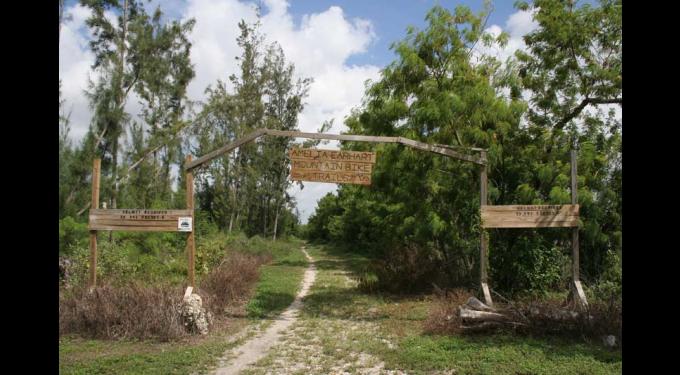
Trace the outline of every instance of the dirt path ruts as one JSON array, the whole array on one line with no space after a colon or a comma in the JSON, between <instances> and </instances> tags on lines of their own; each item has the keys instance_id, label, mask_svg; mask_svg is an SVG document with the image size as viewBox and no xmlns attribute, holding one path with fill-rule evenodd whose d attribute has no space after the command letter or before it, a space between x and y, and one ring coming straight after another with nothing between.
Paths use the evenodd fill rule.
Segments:
<instances>
[{"instance_id":1,"label":"dirt path ruts","mask_svg":"<svg viewBox=\"0 0 680 375\"><path fill-rule=\"evenodd\" d=\"M224 375L237 374L248 366L255 363L266 355L269 349L277 343L283 334L291 325L297 321L299 312L303 305L302 300L308 293L316 278L316 268L313 260L303 247L302 250L310 263L309 267L305 272L301 289L296 296L293 302L280 316L276 318L275 322L260 335L238 347L234 348L225 354L230 358L225 366L219 368L213 373L216 375ZM235 354L236 358L232 358Z\"/></svg>"}]
</instances>

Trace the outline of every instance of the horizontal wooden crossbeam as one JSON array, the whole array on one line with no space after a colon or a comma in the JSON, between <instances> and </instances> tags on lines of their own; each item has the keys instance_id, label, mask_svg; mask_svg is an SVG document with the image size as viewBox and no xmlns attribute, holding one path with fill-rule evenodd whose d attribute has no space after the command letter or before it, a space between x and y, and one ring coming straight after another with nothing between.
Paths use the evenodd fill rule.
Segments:
<instances>
[{"instance_id":1,"label":"horizontal wooden crossbeam","mask_svg":"<svg viewBox=\"0 0 680 375\"><path fill-rule=\"evenodd\" d=\"M384 143L399 143L414 148L443 155L461 160L468 161L480 165L486 165L487 162L485 156L477 156L465 154L439 145L433 145L401 137L370 136L362 135L313 133L264 129L257 129L249 134L231 143L213 151L191 162L185 164L184 169L188 171L196 168L219 156L229 152L242 145L252 141L262 136L267 135L299 138L332 140L365 142Z\"/></svg>"}]
</instances>

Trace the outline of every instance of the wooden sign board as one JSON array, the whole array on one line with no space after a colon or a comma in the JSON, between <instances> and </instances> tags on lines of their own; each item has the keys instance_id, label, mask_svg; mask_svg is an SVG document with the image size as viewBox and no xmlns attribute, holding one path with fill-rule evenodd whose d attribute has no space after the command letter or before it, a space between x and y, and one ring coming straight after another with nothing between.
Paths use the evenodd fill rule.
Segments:
<instances>
[{"instance_id":1,"label":"wooden sign board","mask_svg":"<svg viewBox=\"0 0 680 375\"><path fill-rule=\"evenodd\" d=\"M189 232L193 230L191 219L194 216L192 210L164 210L142 209L91 209L89 217L89 230L105 230L142 231Z\"/></svg>"},{"instance_id":2,"label":"wooden sign board","mask_svg":"<svg viewBox=\"0 0 680 375\"><path fill-rule=\"evenodd\" d=\"M501 205L497 206L487 205L482 205L481 210L482 227L487 228L526 228L549 227L577 227L579 218L579 205Z\"/></svg>"},{"instance_id":3,"label":"wooden sign board","mask_svg":"<svg viewBox=\"0 0 680 375\"><path fill-rule=\"evenodd\" d=\"M365 152L334 150L312 149L292 148L289 154L291 161L291 180L298 180L332 183L345 183L367 185L371 185L371 176L373 165L376 159L376 154L373 152Z\"/></svg>"}]
</instances>

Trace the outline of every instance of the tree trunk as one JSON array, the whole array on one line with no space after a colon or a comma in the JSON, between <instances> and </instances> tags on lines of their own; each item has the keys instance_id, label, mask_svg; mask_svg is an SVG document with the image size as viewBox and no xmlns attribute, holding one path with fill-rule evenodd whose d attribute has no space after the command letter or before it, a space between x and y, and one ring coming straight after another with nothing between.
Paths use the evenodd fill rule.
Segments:
<instances>
[{"instance_id":1,"label":"tree trunk","mask_svg":"<svg viewBox=\"0 0 680 375\"><path fill-rule=\"evenodd\" d=\"M277 206L276 213L274 223L273 236L273 240L275 241L277 236L278 222L280 209L277 204Z\"/></svg>"},{"instance_id":2,"label":"tree trunk","mask_svg":"<svg viewBox=\"0 0 680 375\"><path fill-rule=\"evenodd\" d=\"M266 195L263 200L263 237L267 237L267 224L269 200L269 196Z\"/></svg>"},{"instance_id":3,"label":"tree trunk","mask_svg":"<svg viewBox=\"0 0 680 375\"><path fill-rule=\"evenodd\" d=\"M117 179L118 147L118 141L119 140L115 139L112 146L112 177L113 184L111 200L111 208L116 210L117 206L118 182ZM112 243L113 241L112 231L109 231L109 243Z\"/></svg>"},{"instance_id":4,"label":"tree trunk","mask_svg":"<svg viewBox=\"0 0 680 375\"><path fill-rule=\"evenodd\" d=\"M232 211L230 215L230 218L228 228L228 233L231 233L232 231L233 224L234 220L234 211L232 208Z\"/></svg>"}]
</instances>

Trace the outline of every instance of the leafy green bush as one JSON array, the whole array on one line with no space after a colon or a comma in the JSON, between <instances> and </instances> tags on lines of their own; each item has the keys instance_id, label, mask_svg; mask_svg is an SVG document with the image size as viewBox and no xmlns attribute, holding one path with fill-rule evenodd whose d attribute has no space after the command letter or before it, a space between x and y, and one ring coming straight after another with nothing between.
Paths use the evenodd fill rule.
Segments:
<instances>
[{"instance_id":1,"label":"leafy green bush","mask_svg":"<svg viewBox=\"0 0 680 375\"><path fill-rule=\"evenodd\" d=\"M88 242L88 234L87 223L82 223L76 222L74 218L67 216L59 221L59 254L68 254L72 253L74 247L87 244Z\"/></svg>"},{"instance_id":2,"label":"leafy green bush","mask_svg":"<svg viewBox=\"0 0 680 375\"><path fill-rule=\"evenodd\" d=\"M513 241L498 241L498 246L491 246L490 253L490 264L491 276L495 286L509 295L513 295L517 293L534 294L544 294L549 291L563 287L566 279L563 274L566 265L571 263L565 253L565 249L557 246L552 246L540 236L528 231L517 235ZM510 246L500 246L502 244L510 244Z\"/></svg>"},{"instance_id":3,"label":"leafy green bush","mask_svg":"<svg viewBox=\"0 0 680 375\"><path fill-rule=\"evenodd\" d=\"M606 253L605 267L599 280L594 284L587 288L590 299L605 302L620 302L622 298L622 272L621 259L618 253L611 251Z\"/></svg>"}]
</instances>

